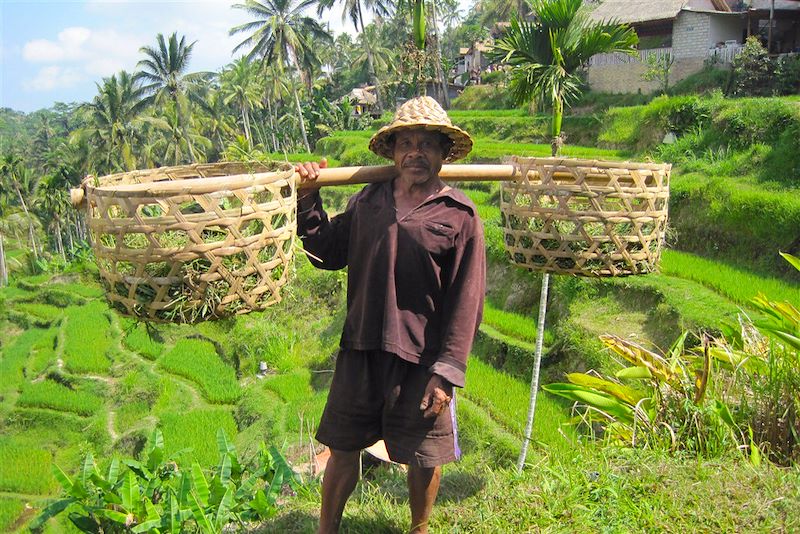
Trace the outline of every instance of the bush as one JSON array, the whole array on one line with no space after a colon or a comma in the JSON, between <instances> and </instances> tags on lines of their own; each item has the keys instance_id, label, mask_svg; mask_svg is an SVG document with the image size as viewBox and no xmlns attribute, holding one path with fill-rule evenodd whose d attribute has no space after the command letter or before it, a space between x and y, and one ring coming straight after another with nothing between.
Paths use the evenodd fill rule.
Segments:
<instances>
[{"instance_id":1,"label":"bush","mask_svg":"<svg viewBox=\"0 0 800 534\"><path fill-rule=\"evenodd\" d=\"M785 95L800 94L800 54L783 55L778 59L775 71L775 75L776 91L780 94Z\"/></svg>"},{"instance_id":2,"label":"bush","mask_svg":"<svg viewBox=\"0 0 800 534\"><path fill-rule=\"evenodd\" d=\"M747 39L743 50L734 58L733 65L734 93L739 96L764 96L772 94L774 83L774 68L767 51L761 44L758 36L752 36Z\"/></svg>"},{"instance_id":3,"label":"bush","mask_svg":"<svg viewBox=\"0 0 800 534\"><path fill-rule=\"evenodd\" d=\"M471 109L482 109L486 110L501 109L507 109L516 107L511 91L507 87L495 85L476 85L466 87L457 98L452 101L452 108L464 110Z\"/></svg>"}]
</instances>

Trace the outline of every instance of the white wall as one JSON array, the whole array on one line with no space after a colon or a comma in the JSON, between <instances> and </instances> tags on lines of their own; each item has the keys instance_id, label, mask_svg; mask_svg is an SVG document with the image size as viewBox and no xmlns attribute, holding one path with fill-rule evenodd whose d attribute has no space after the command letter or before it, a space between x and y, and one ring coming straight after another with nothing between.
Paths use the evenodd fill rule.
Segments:
<instances>
[{"instance_id":1,"label":"white wall","mask_svg":"<svg viewBox=\"0 0 800 534\"><path fill-rule=\"evenodd\" d=\"M673 33L672 42L673 56L675 59L692 58L705 58L708 50L710 41L709 37L710 31L710 17L708 13L699 13L684 10L678 13L673 26Z\"/></svg>"},{"instance_id":2,"label":"white wall","mask_svg":"<svg viewBox=\"0 0 800 534\"><path fill-rule=\"evenodd\" d=\"M735 40L741 43L745 26L745 22L740 16L724 15L713 15L710 17L709 40L709 47L713 47L720 42L724 42L728 40Z\"/></svg>"}]
</instances>

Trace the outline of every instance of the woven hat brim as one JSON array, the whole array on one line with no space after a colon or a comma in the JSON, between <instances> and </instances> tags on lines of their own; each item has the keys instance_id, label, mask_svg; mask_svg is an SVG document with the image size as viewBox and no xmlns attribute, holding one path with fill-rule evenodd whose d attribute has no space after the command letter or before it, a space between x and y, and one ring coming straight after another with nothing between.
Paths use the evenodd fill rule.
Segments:
<instances>
[{"instance_id":1,"label":"woven hat brim","mask_svg":"<svg viewBox=\"0 0 800 534\"><path fill-rule=\"evenodd\" d=\"M397 132L405 130L417 130L434 131L442 133L446 135L453 141L453 145L443 161L450 162L463 158L471 151L473 144L471 137L464 131L456 126L452 126L443 124L429 124L419 123L417 124L405 124L387 125L380 129L371 139L369 145L369 149L376 154L389 160L393 160L393 155L392 148L389 143L390 137Z\"/></svg>"}]
</instances>

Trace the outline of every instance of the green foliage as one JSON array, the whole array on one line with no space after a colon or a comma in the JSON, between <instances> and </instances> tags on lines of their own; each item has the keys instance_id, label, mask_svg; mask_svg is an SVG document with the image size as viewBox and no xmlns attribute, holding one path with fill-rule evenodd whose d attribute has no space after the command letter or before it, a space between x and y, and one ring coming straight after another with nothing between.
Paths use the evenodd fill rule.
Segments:
<instances>
[{"instance_id":1,"label":"green foliage","mask_svg":"<svg viewBox=\"0 0 800 534\"><path fill-rule=\"evenodd\" d=\"M144 461L112 458L105 473L100 472L91 454L87 454L77 475L72 479L58 467L54 466L54 474L62 488L62 498L51 503L30 526L33 531L39 531L49 519L66 511L73 524L82 532L150 532L154 533L196 531L211 534L221 533L231 523L260 520L273 516L278 510L278 499L285 485L297 487L299 480L276 448L262 445L256 457L248 460L241 459L221 428L216 434L217 462L202 466L198 463L180 465L167 455L164 438L158 430L154 431L149 441Z\"/></svg>"},{"instance_id":2,"label":"green foliage","mask_svg":"<svg viewBox=\"0 0 800 534\"><path fill-rule=\"evenodd\" d=\"M79 374L84 373L104 373L108 371L111 363L108 356L111 349L112 339L108 332L109 328L108 309L104 303L99 301L91 301L85 305L68 307L65 311L66 321L64 351L64 358L65 365L68 370Z\"/></svg>"},{"instance_id":3,"label":"green foliage","mask_svg":"<svg viewBox=\"0 0 800 534\"><path fill-rule=\"evenodd\" d=\"M189 379L199 385L205 398L211 402L223 404L235 402L241 394L241 389L234 370L228 366L219 358L213 345L207 341L196 339L181 339L176 344L159 362L160 366L172 373Z\"/></svg>"},{"instance_id":4,"label":"green foliage","mask_svg":"<svg viewBox=\"0 0 800 534\"><path fill-rule=\"evenodd\" d=\"M670 86L669 82L670 76L675 59L670 52L662 55L651 54L647 56L646 63L646 70L641 78L646 81L653 81L657 82L661 92L665 94L668 92Z\"/></svg>"},{"instance_id":5,"label":"green foliage","mask_svg":"<svg viewBox=\"0 0 800 534\"><path fill-rule=\"evenodd\" d=\"M675 250L664 250L662 254L660 269L662 273L673 276L696 281L714 290L741 305L747 305L758 293L762 293L773 301L784 299L796 305L800 304L800 286L776 278L760 276L743 268L688 253Z\"/></svg>"},{"instance_id":6,"label":"green foliage","mask_svg":"<svg viewBox=\"0 0 800 534\"><path fill-rule=\"evenodd\" d=\"M164 349L164 345L158 340L159 334L157 330L149 323L135 323L132 321L126 321L127 325L124 330L124 334L123 343L125 347L151 360L155 360L160 356Z\"/></svg>"},{"instance_id":7,"label":"green foliage","mask_svg":"<svg viewBox=\"0 0 800 534\"><path fill-rule=\"evenodd\" d=\"M74 389L53 380L45 380L39 382L25 383L21 389L21 393L18 401L18 405L39 408L44 408L75 413L79 415L88 416L97 412L103 405L102 399L88 392Z\"/></svg>"},{"instance_id":8,"label":"green foliage","mask_svg":"<svg viewBox=\"0 0 800 534\"><path fill-rule=\"evenodd\" d=\"M20 516L25 508L25 504L23 500L5 497L0 497L0 531L5 532L11 531L11 527Z\"/></svg>"},{"instance_id":9,"label":"green foliage","mask_svg":"<svg viewBox=\"0 0 800 534\"><path fill-rule=\"evenodd\" d=\"M781 56L777 61L775 69L775 83L778 94L788 95L800 93L800 55L795 54Z\"/></svg>"},{"instance_id":10,"label":"green foliage","mask_svg":"<svg viewBox=\"0 0 800 534\"><path fill-rule=\"evenodd\" d=\"M739 264L751 265L764 272L770 272L793 278L785 264L779 264L774 253L775 249L796 252L796 230L800 224L800 199L795 195L765 190L757 185L741 184L725 178L706 178L693 173L684 175L673 181L670 208L671 216L679 244L683 250L714 257L726 257Z\"/></svg>"},{"instance_id":11,"label":"green foliage","mask_svg":"<svg viewBox=\"0 0 800 534\"><path fill-rule=\"evenodd\" d=\"M46 494L54 488L54 481L50 473L51 456L49 452L43 449L25 446L15 443L13 439L3 438L0 442L0 491L28 494Z\"/></svg>"},{"instance_id":12,"label":"green foliage","mask_svg":"<svg viewBox=\"0 0 800 534\"><path fill-rule=\"evenodd\" d=\"M25 331L10 344L3 349L0 361L0 396L5 397L9 392L16 391L20 384L24 380L23 370L34 346L46 335L47 331L42 329L34 328Z\"/></svg>"},{"instance_id":13,"label":"green foliage","mask_svg":"<svg viewBox=\"0 0 800 534\"><path fill-rule=\"evenodd\" d=\"M493 85L472 85L464 88L460 95L452 101L452 110L505 110L514 107L515 104L513 96L509 90L503 86Z\"/></svg>"},{"instance_id":14,"label":"green foliage","mask_svg":"<svg viewBox=\"0 0 800 534\"><path fill-rule=\"evenodd\" d=\"M222 429L227 435L235 435L237 430L236 424L229 410L220 408L204 408L162 413L159 418L159 428L164 434L168 446L166 450L169 455L176 455L185 460L199 463L203 465L210 465L217 459L216 435L217 429Z\"/></svg>"},{"instance_id":15,"label":"green foliage","mask_svg":"<svg viewBox=\"0 0 800 534\"><path fill-rule=\"evenodd\" d=\"M690 75L673 84L668 93L674 95L707 94L717 91L721 91L725 92L729 84L731 75L729 70L718 68L711 66L705 66L701 70Z\"/></svg>"},{"instance_id":16,"label":"green foliage","mask_svg":"<svg viewBox=\"0 0 800 534\"><path fill-rule=\"evenodd\" d=\"M741 96L766 96L772 93L773 77L773 67L767 51L761 44L759 37L755 36L749 36L743 49L733 60L734 94Z\"/></svg>"}]
</instances>

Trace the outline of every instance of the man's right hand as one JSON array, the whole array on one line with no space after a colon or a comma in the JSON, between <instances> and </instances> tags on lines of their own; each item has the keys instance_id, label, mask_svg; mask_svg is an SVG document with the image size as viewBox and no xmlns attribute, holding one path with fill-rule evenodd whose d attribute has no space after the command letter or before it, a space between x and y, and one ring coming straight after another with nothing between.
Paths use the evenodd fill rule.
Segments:
<instances>
[{"instance_id":1,"label":"man's right hand","mask_svg":"<svg viewBox=\"0 0 800 534\"><path fill-rule=\"evenodd\" d=\"M323 158L318 162L306 162L295 166L295 171L301 176L301 188L305 191L310 193L317 190L321 187L314 183L319 176L321 169L327 168L327 159Z\"/></svg>"}]
</instances>

